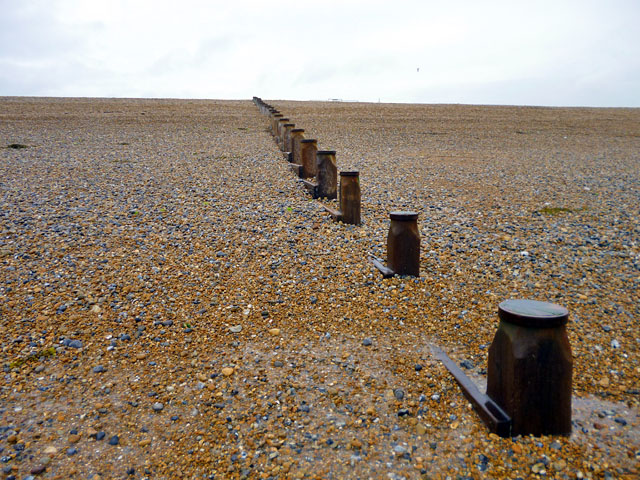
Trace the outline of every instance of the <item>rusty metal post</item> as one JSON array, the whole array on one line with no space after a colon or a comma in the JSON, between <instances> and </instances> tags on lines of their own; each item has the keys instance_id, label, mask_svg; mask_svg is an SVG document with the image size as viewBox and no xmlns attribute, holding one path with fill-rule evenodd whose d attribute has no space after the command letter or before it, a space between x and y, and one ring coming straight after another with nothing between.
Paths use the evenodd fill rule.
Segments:
<instances>
[{"instance_id":1,"label":"rusty metal post","mask_svg":"<svg viewBox=\"0 0 640 480\"><path fill-rule=\"evenodd\" d=\"M317 139L303 139L301 142L301 158L302 168L300 174L301 178L308 178L315 177L317 173Z\"/></svg>"},{"instance_id":2,"label":"rusty metal post","mask_svg":"<svg viewBox=\"0 0 640 480\"><path fill-rule=\"evenodd\" d=\"M301 165L301 142L304 138L304 129L298 128L291 130L290 138L291 148L291 162L297 165Z\"/></svg>"},{"instance_id":3,"label":"rusty metal post","mask_svg":"<svg viewBox=\"0 0 640 480\"><path fill-rule=\"evenodd\" d=\"M489 350L487 376L487 394L512 417L512 435L569 435L571 430L572 360L572 356L566 329L569 314L566 308L551 303L528 300L507 300L499 304L498 313L500 321L495 337Z\"/></svg>"},{"instance_id":4,"label":"rusty metal post","mask_svg":"<svg viewBox=\"0 0 640 480\"><path fill-rule=\"evenodd\" d=\"M337 198L337 169L335 156L337 152L333 151L317 151L317 185L316 194L317 198L322 198L333 199Z\"/></svg>"},{"instance_id":5,"label":"rusty metal post","mask_svg":"<svg viewBox=\"0 0 640 480\"><path fill-rule=\"evenodd\" d=\"M291 152L291 131L296 125L292 123L285 123L282 128L281 148L283 152Z\"/></svg>"},{"instance_id":6,"label":"rusty metal post","mask_svg":"<svg viewBox=\"0 0 640 480\"><path fill-rule=\"evenodd\" d=\"M387 265L396 275L408 275L418 277L420 266L420 235L417 224L418 213L405 211L397 211L389 213L391 221L387 239Z\"/></svg>"},{"instance_id":7,"label":"rusty metal post","mask_svg":"<svg viewBox=\"0 0 640 480\"><path fill-rule=\"evenodd\" d=\"M361 221L361 194L359 180L359 171L340 171L340 218L343 223L349 224L360 225Z\"/></svg>"}]
</instances>

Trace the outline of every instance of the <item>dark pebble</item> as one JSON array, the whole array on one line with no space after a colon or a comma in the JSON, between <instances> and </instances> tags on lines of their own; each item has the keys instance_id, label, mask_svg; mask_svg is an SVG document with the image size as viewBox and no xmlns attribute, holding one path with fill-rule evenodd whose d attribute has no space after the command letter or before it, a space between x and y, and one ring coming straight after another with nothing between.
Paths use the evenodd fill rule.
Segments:
<instances>
[{"instance_id":1,"label":"dark pebble","mask_svg":"<svg viewBox=\"0 0 640 480\"><path fill-rule=\"evenodd\" d=\"M401 388L400 390L399 388L394 390L394 395L397 400L401 400L404 398L405 394L405 393Z\"/></svg>"},{"instance_id":2,"label":"dark pebble","mask_svg":"<svg viewBox=\"0 0 640 480\"><path fill-rule=\"evenodd\" d=\"M66 452L68 456L72 456L78 453L78 450L74 447L69 447Z\"/></svg>"},{"instance_id":3,"label":"dark pebble","mask_svg":"<svg viewBox=\"0 0 640 480\"><path fill-rule=\"evenodd\" d=\"M31 469L30 473L34 475L38 475L42 473L46 470L46 465L39 465Z\"/></svg>"},{"instance_id":4,"label":"dark pebble","mask_svg":"<svg viewBox=\"0 0 640 480\"><path fill-rule=\"evenodd\" d=\"M397 414L399 417L408 416L411 414L407 408L403 408L399 410L398 410Z\"/></svg>"},{"instance_id":5,"label":"dark pebble","mask_svg":"<svg viewBox=\"0 0 640 480\"><path fill-rule=\"evenodd\" d=\"M93 369L94 374L95 373L101 373L105 372L105 368L101 365L99 365L95 367Z\"/></svg>"},{"instance_id":6,"label":"dark pebble","mask_svg":"<svg viewBox=\"0 0 640 480\"><path fill-rule=\"evenodd\" d=\"M421 366L423 365L417 364L414 367L415 371L421 371L423 367Z\"/></svg>"},{"instance_id":7,"label":"dark pebble","mask_svg":"<svg viewBox=\"0 0 640 480\"><path fill-rule=\"evenodd\" d=\"M118 445L119 443L119 437L116 435L110 438L108 443L111 445Z\"/></svg>"},{"instance_id":8,"label":"dark pebble","mask_svg":"<svg viewBox=\"0 0 640 480\"><path fill-rule=\"evenodd\" d=\"M469 370L473 368L474 367L473 363L468 360L465 360L460 363L461 367L462 367Z\"/></svg>"},{"instance_id":9,"label":"dark pebble","mask_svg":"<svg viewBox=\"0 0 640 480\"><path fill-rule=\"evenodd\" d=\"M127 475L135 475L135 469L133 468L129 468L127 471Z\"/></svg>"},{"instance_id":10,"label":"dark pebble","mask_svg":"<svg viewBox=\"0 0 640 480\"><path fill-rule=\"evenodd\" d=\"M362 345L365 346L371 346L372 344L372 340L369 338L365 338L364 340L363 338Z\"/></svg>"},{"instance_id":11,"label":"dark pebble","mask_svg":"<svg viewBox=\"0 0 640 480\"><path fill-rule=\"evenodd\" d=\"M104 431L100 431L96 433L95 439L99 441L104 439L106 435Z\"/></svg>"},{"instance_id":12,"label":"dark pebble","mask_svg":"<svg viewBox=\"0 0 640 480\"><path fill-rule=\"evenodd\" d=\"M614 421L622 426L626 426L627 425L627 421L625 419L621 418L617 417L619 418L615 418Z\"/></svg>"}]
</instances>

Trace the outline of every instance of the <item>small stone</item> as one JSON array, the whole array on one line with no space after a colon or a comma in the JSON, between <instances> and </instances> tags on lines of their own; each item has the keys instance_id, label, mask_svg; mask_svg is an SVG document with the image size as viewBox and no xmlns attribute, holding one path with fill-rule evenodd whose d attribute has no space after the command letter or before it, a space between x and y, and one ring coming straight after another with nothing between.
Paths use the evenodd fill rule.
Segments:
<instances>
[{"instance_id":1,"label":"small stone","mask_svg":"<svg viewBox=\"0 0 640 480\"><path fill-rule=\"evenodd\" d=\"M393 447L393 449L394 453L399 456L403 456L407 451L406 447L405 447L401 445L397 445Z\"/></svg>"},{"instance_id":2,"label":"small stone","mask_svg":"<svg viewBox=\"0 0 640 480\"><path fill-rule=\"evenodd\" d=\"M139 442L139 446L141 447L145 447L151 444L151 439L149 438L145 438Z\"/></svg>"},{"instance_id":3,"label":"small stone","mask_svg":"<svg viewBox=\"0 0 640 480\"><path fill-rule=\"evenodd\" d=\"M374 406L370 406L366 409L366 413L371 416L375 416L377 413L377 412Z\"/></svg>"},{"instance_id":4,"label":"small stone","mask_svg":"<svg viewBox=\"0 0 640 480\"><path fill-rule=\"evenodd\" d=\"M371 338L366 338L362 340L362 345L365 346L370 346L372 345L372 341Z\"/></svg>"},{"instance_id":5,"label":"small stone","mask_svg":"<svg viewBox=\"0 0 640 480\"><path fill-rule=\"evenodd\" d=\"M109 445L113 445L114 446L119 444L119 438L116 434L109 439Z\"/></svg>"},{"instance_id":6,"label":"small stone","mask_svg":"<svg viewBox=\"0 0 640 480\"><path fill-rule=\"evenodd\" d=\"M102 373L106 371L104 367L102 365L98 365L93 368L93 372L96 373Z\"/></svg>"},{"instance_id":7,"label":"small stone","mask_svg":"<svg viewBox=\"0 0 640 480\"><path fill-rule=\"evenodd\" d=\"M38 475L42 473L46 470L46 465L41 465L43 464L33 467L30 471L30 473L34 475Z\"/></svg>"},{"instance_id":8,"label":"small stone","mask_svg":"<svg viewBox=\"0 0 640 480\"><path fill-rule=\"evenodd\" d=\"M399 389L395 389L393 392L395 398L400 401L404 398L405 394L405 393L402 389L398 388Z\"/></svg>"},{"instance_id":9,"label":"small stone","mask_svg":"<svg viewBox=\"0 0 640 480\"><path fill-rule=\"evenodd\" d=\"M618 340L614 339L613 339L610 344L613 349L617 349L620 348L620 344Z\"/></svg>"},{"instance_id":10,"label":"small stone","mask_svg":"<svg viewBox=\"0 0 640 480\"><path fill-rule=\"evenodd\" d=\"M76 434L71 434L68 439L69 443L76 443L80 440L81 436L82 435Z\"/></svg>"},{"instance_id":11,"label":"small stone","mask_svg":"<svg viewBox=\"0 0 640 480\"><path fill-rule=\"evenodd\" d=\"M100 306L96 304L91 308L91 312L94 313L98 314L102 312L102 310Z\"/></svg>"},{"instance_id":12,"label":"small stone","mask_svg":"<svg viewBox=\"0 0 640 480\"><path fill-rule=\"evenodd\" d=\"M531 467L531 471L536 474L541 474L545 471L545 467L544 463L540 462L535 464Z\"/></svg>"},{"instance_id":13,"label":"small stone","mask_svg":"<svg viewBox=\"0 0 640 480\"><path fill-rule=\"evenodd\" d=\"M557 471L561 471L565 469L567 465L566 460L565 462L564 458L552 463L553 468Z\"/></svg>"},{"instance_id":14,"label":"small stone","mask_svg":"<svg viewBox=\"0 0 640 480\"><path fill-rule=\"evenodd\" d=\"M78 450L74 447L69 447L66 452L68 456L72 456L78 453Z\"/></svg>"},{"instance_id":15,"label":"small stone","mask_svg":"<svg viewBox=\"0 0 640 480\"><path fill-rule=\"evenodd\" d=\"M103 431L100 431L96 433L96 437L95 437L97 441L100 441L104 439L106 435L107 434Z\"/></svg>"},{"instance_id":16,"label":"small stone","mask_svg":"<svg viewBox=\"0 0 640 480\"><path fill-rule=\"evenodd\" d=\"M602 377L599 382L599 385L603 387L607 387L610 385L610 381L608 377L604 376L606 377Z\"/></svg>"},{"instance_id":17,"label":"small stone","mask_svg":"<svg viewBox=\"0 0 640 480\"><path fill-rule=\"evenodd\" d=\"M227 377L231 376L234 372L234 368L230 367L223 367L221 371L222 375Z\"/></svg>"},{"instance_id":18,"label":"small stone","mask_svg":"<svg viewBox=\"0 0 640 480\"><path fill-rule=\"evenodd\" d=\"M400 417L409 416L410 414L409 410L407 408L403 408L398 410L397 415Z\"/></svg>"},{"instance_id":19,"label":"small stone","mask_svg":"<svg viewBox=\"0 0 640 480\"><path fill-rule=\"evenodd\" d=\"M279 367L283 367L283 362L281 361L274 361L273 366L279 368Z\"/></svg>"},{"instance_id":20,"label":"small stone","mask_svg":"<svg viewBox=\"0 0 640 480\"><path fill-rule=\"evenodd\" d=\"M229 332L230 331L233 333L239 333L242 331L242 327L241 325L237 325L229 328Z\"/></svg>"},{"instance_id":21,"label":"small stone","mask_svg":"<svg viewBox=\"0 0 640 480\"><path fill-rule=\"evenodd\" d=\"M43 370L44 372L45 366L43 365L39 365L35 368L35 372L37 373L41 373Z\"/></svg>"},{"instance_id":22,"label":"small stone","mask_svg":"<svg viewBox=\"0 0 640 480\"><path fill-rule=\"evenodd\" d=\"M351 450L352 449L361 449L363 444L362 443L359 439L352 439L350 443Z\"/></svg>"},{"instance_id":23,"label":"small stone","mask_svg":"<svg viewBox=\"0 0 640 480\"><path fill-rule=\"evenodd\" d=\"M153 404L152 409L157 412L162 411L164 407L163 403L157 402Z\"/></svg>"},{"instance_id":24,"label":"small stone","mask_svg":"<svg viewBox=\"0 0 640 480\"><path fill-rule=\"evenodd\" d=\"M418 372L422 370L423 368L421 364L415 364L414 368L416 372Z\"/></svg>"},{"instance_id":25,"label":"small stone","mask_svg":"<svg viewBox=\"0 0 640 480\"><path fill-rule=\"evenodd\" d=\"M422 436L426 434L427 430L425 425L422 423L417 423L415 429L416 427L416 432L417 434Z\"/></svg>"},{"instance_id":26,"label":"small stone","mask_svg":"<svg viewBox=\"0 0 640 480\"><path fill-rule=\"evenodd\" d=\"M58 451L56 447L52 446L49 446L45 448L43 452L44 453L48 455L54 455L58 453Z\"/></svg>"},{"instance_id":27,"label":"small stone","mask_svg":"<svg viewBox=\"0 0 640 480\"><path fill-rule=\"evenodd\" d=\"M280 335L281 331L279 328L271 328L273 329L269 329L268 332L270 335L275 336Z\"/></svg>"}]
</instances>

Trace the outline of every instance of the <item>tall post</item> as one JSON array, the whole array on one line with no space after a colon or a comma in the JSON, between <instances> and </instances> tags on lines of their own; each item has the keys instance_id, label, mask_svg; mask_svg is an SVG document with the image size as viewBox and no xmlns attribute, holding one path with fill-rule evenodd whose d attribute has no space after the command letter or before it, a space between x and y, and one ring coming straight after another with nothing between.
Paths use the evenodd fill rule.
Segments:
<instances>
[{"instance_id":1,"label":"tall post","mask_svg":"<svg viewBox=\"0 0 640 480\"><path fill-rule=\"evenodd\" d=\"M283 139L284 125L288 123L289 123L289 119L285 117L283 117L278 120L278 123L276 135L276 141L278 145L280 145L281 150L282 148Z\"/></svg>"},{"instance_id":2,"label":"tall post","mask_svg":"<svg viewBox=\"0 0 640 480\"><path fill-rule=\"evenodd\" d=\"M271 125L271 131L273 136L277 138L278 132L279 120L283 118L284 116L280 113L276 113L272 116Z\"/></svg>"},{"instance_id":3,"label":"tall post","mask_svg":"<svg viewBox=\"0 0 640 480\"><path fill-rule=\"evenodd\" d=\"M359 180L359 171L340 171L340 218L343 223L349 224L360 225L361 221L361 194Z\"/></svg>"},{"instance_id":4,"label":"tall post","mask_svg":"<svg viewBox=\"0 0 640 480\"><path fill-rule=\"evenodd\" d=\"M317 151L317 185L316 196L319 198L324 198L333 199L337 198L337 169L335 156L336 152L334 151Z\"/></svg>"},{"instance_id":5,"label":"tall post","mask_svg":"<svg viewBox=\"0 0 640 480\"><path fill-rule=\"evenodd\" d=\"M292 123L287 123L283 125L282 135L281 142L281 148L283 152L291 152L291 130L296 126Z\"/></svg>"},{"instance_id":6,"label":"tall post","mask_svg":"<svg viewBox=\"0 0 640 480\"><path fill-rule=\"evenodd\" d=\"M414 212L400 211L390 212L391 222L387 238L387 262L389 269L398 275L408 275L418 277L420 266L420 235L417 224L418 213Z\"/></svg>"},{"instance_id":7,"label":"tall post","mask_svg":"<svg viewBox=\"0 0 640 480\"><path fill-rule=\"evenodd\" d=\"M569 312L565 307L545 302L529 300L506 300L498 306L499 326L488 353L487 394L512 417L512 436L523 435L569 435L571 430L572 356L566 328Z\"/></svg>"},{"instance_id":8,"label":"tall post","mask_svg":"<svg viewBox=\"0 0 640 480\"><path fill-rule=\"evenodd\" d=\"M301 158L302 168L300 174L301 178L308 178L315 177L317 173L317 139L303 139L301 142Z\"/></svg>"},{"instance_id":9,"label":"tall post","mask_svg":"<svg viewBox=\"0 0 640 480\"><path fill-rule=\"evenodd\" d=\"M301 165L301 142L304 138L304 129L297 128L291 130L290 139L291 137L291 150L292 154L291 156L291 160L294 164Z\"/></svg>"}]
</instances>

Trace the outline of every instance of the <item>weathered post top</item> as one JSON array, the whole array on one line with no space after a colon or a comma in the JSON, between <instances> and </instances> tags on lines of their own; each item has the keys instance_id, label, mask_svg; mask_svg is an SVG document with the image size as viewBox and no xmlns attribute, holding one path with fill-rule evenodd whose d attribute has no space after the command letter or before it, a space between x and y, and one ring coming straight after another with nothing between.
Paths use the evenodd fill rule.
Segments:
<instances>
[{"instance_id":1,"label":"weathered post top","mask_svg":"<svg viewBox=\"0 0 640 480\"><path fill-rule=\"evenodd\" d=\"M390 218L391 220L402 221L412 221L417 220L419 214L415 212L407 211L393 211L395 212L390 212Z\"/></svg>"},{"instance_id":2,"label":"weathered post top","mask_svg":"<svg viewBox=\"0 0 640 480\"><path fill-rule=\"evenodd\" d=\"M567 323L569 314L568 310L564 307L551 303L532 300L510 299L500 303L498 307L498 313L500 320L513 324L528 327L547 328L559 326Z\"/></svg>"}]
</instances>

